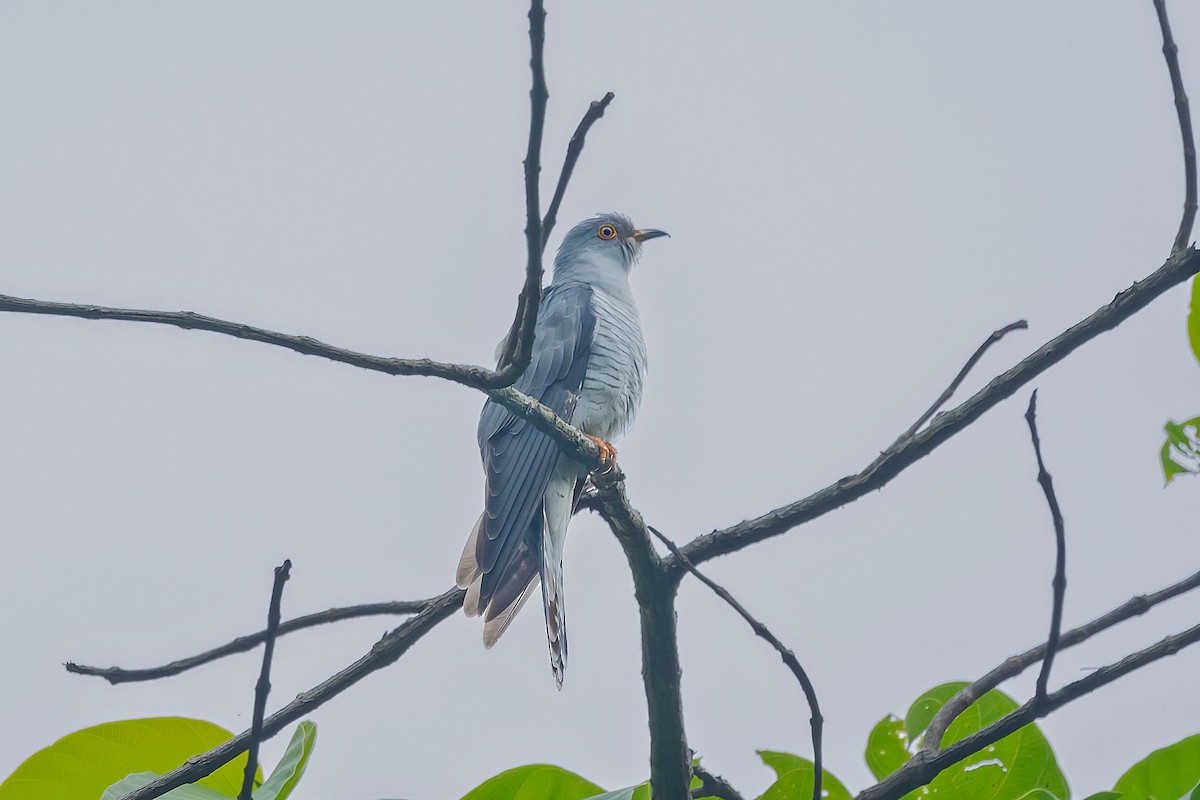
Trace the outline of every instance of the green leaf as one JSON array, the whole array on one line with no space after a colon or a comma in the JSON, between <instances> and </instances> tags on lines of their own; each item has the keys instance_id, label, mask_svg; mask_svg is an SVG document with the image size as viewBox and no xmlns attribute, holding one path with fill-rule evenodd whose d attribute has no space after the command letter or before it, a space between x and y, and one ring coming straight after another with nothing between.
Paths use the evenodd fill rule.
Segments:
<instances>
[{"instance_id":1,"label":"green leaf","mask_svg":"<svg viewBox=\"0 0 1200 800\"><path fill-rule=\"evenodd\" d=\"M1190 310L1188 321L1188 333L1193 352L1199 362L1200 360L1200 277L1193 278Z\"/></svg>"},{"instance_id":2,"label":"green leaf","mask_svg":"<svg viewBox=\"0 0 1200 800\"><path fill-rule=\"evenodd\" d=\"M1018 800L1065 800L1060 798L1048 791L1043 789L1033 789L1022 795Z\"/></svg>"},{"instance_id":3,"label":"green leaf","mask_svg":"<svg viewBox=\"0 0 1200 800\"><path fill-rule=\"evenodd\" d=\"M1167 437L1161 449L1160 456L1165 478L1168 484L1179 474L1200 474L1200 417L1195 417L1182 423L1169 420L1164 426Z\"/></svg>"},{"instance_id":4,"label":"green leaf","mask_svg":"<svg viewBox=\"0 0 1200 800\"><path fill-rule=\"evenodd\" d=\"M1045 800L1045 793L1060 800L1069 799L1069 789L1048 742L1038 728L1031 723L943 772L929 784L926 796L958 800L1014 800L1028 796L1029 800ZM971 735L1017 709L1019 704L995 689L985 694L954 720L943 738L943 747ZM965 684L948 682L921 695L907 714L910 742L915 734L923 733L934 713Z\"/></svg>"},{"instance_id":5,"label":"green leaf","mask_svg":"<svg viewBox=\"0 0 1200 800\"><path fill-rule=\"evenodd\" d=\"M571 772L556 766L540 764L535 764L510 769L491 778L465 795L461 800L585 800L603 792L602 788Z\"/></svg>"},{"instance_id":6,"label":"green leaf","mask_svg":"<svg viewBox=\"0 0 1200 800\"><path fill-rule=\"evenodd\" d=\"M232 733L210 722L176 717L164 717L110 722L71 733L28 758L0 786L0 800L97 800L108 787L134 773L144 772L167 773L177 768L189 758L209 750L232 738ZM233 797L240 788L246 757L243 755L201 780L198 784Z\"/></svg>"},{"instance_id":7,"label":"green leaf","mask_svg":"<svg viewBox=\"0 0 1200 800\"><path fill-rule=\"evenodd\" d=\"M918 741L938 711L960 690L970 684L964 682L950 682L935 687L925 692L912 703L906 716L904 723L908 741L914 743ZM944 739L943 746L949 742Z\"/></svg>"},{"instance_id":8,"label":"green leaf","mask_svg":"<svg viewBox=\"0 0 1200 800\"><path fill-rule=\"evenodd\" d=\"M1102 792L1098 792L1088 796L1085 800L1119 800L1122 796L1119 792L1103 791Z\"/></svg>"},{"instance_id":9,"label":"green leaf","mask_svg":"<svg viewBox=\"0 0 1200 800\"><path fill-rule=\"evenodd\" d=\"M1200 779L1200 733L1151 753L1128 770L1116 783L1114 791L1119 792L1129 800L1178 800L1187 796L1191 792L1194 798Z\"/></svg>"},{"instance_id":10,"label":"green leaf","mask_svg":"<svg viewBox=\"0 0 1200 800\"><path fill-rule=\"evenodd\" d=\"M757 800L811 800L815 770L813 763L807 759L788 753L773 751L759 750L758 753L765 764L776 772L777 780ZM822 769L822 797L828 800L851 800L851 794L841 782L827 770Z\"/></svg>"},{"instance_id":11,"label":"green leaf","mask_svg":"<svg viewBox=\"0 0 1200 800\"><path fill-rule=\"evenodd\" d=\"M587 798L587 800L634 800L637 798L636 791L643 785L638 785L608 792ZM648 791L644 797L648 800L649 796Z\"/></svg>"},{"instance_id":12,"label":"green leaf","mask_svg":"<svg viewBox=\"0 0 1200 800\"><path fill-rule=\"evenodd\" d=\"M890 713L876 724L869 735L865 757L866 762L877 780L882 780L894 772L911 757L907 749L908 740L905 723Z\"/></svg>"},{"instance_id":13,"label":"green leaf","mask_svg":"<svg viewBox=\"0 0 1200 800\"><path fill-rule=\"evenodd\" d=\"M118 800L133 791L152 782L162 776L151 772L134 773L114 784L105 791L99 800ZM189 784L177 788L160 796L165 800L231 800L231 796L196 784Z\"/></svg>"},{"instance_id":14,"label":"green leaf","mask_svg":"<svg viewBox=\"0 0 1200 800\"><path fill-rule=\"evenodd\" d=\"M304 721L298 725L281 760L268 778L253 794L253 800L285 800L291 793L302 776L312 752L316 737L316 724L310 721Z\"/></svg>"}]
</instances>

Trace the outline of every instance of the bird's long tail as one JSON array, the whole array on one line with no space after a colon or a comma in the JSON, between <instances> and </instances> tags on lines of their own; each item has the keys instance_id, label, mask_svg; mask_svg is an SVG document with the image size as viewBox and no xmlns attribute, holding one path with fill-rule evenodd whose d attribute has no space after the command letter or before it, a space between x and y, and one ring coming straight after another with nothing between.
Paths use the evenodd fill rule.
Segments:
<instances>
[{"instance_id":1,"label":"bird's long tail","mask_svg":"<svg viewBox=\"0 0 1200 800\"><path fill-rule=\"evenodd\" d=\"M541 579L551 666L557 686L561 690L568 654L562 560L567 528L574 507L576 479L572 478L552 482L545 495L545 525L543 529Z\"/></svg>"}]
</instances>

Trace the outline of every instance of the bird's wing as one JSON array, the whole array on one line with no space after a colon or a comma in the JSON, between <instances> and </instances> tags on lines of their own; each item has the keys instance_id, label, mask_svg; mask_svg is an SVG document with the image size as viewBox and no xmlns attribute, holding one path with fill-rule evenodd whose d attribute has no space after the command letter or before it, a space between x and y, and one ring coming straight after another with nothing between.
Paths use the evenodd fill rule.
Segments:
<instances>
[{"instance_id":1,"label":"bird's wing","mask_svg":"<svg viewBox=\"0 0 1200 800\"><path fill-rule=\"evenodd\" d=\"M487 402L480 417L478 439L485 472L485 508L476 545L477 568L483 573L479 601L484 607L503 580L536 514L541 514L542 497L561 451L547 435L492 401ZM586 371L596 321L591 302L591 287L577 283L552 286L545 292L537 320L531 363L514 387L546 405L570 422ZM536 541L540 548L540 519Z\"/></svg>"}]
</instances>

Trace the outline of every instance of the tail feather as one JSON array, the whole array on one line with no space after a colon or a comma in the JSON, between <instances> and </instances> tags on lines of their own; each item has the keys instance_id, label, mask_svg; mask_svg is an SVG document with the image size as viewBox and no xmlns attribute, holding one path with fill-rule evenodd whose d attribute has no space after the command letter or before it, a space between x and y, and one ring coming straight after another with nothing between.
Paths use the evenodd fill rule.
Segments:
<instances>
[{"instance_id":1,"label":"tail feather","mask_svg":"<svg viewBox=\"0 0 1200 800\"><path fill-rule=\"evenodd\" d=\"M542 543L541 577L547 633L551 666L557 687L561 690L568 657L565 602L563 587L563 552L567 530L574 504L577 479L575 475L568 473L552 480L545 495L545 524L543 528Z\"/></svg>"},{"instance_id":2,"label":"tail feather","mask_svg":"<svg viewBox=\"0 0 1200 800\"><path fill-rule=\"evenodd\" d=\"M562 560L553 561L547 557L542 564L542 589L551 667L558 689L562 688L567 659L567 642L564 597L562 589Z\"/></svg>"},{"instance_id":3,"label":"tail feather","mask_svg":"<svg viewBox=\"0 0 1200 800\"><path fill-rule=\"evenodd\" d=\"M488 649L495 644L530 597L536 585L541 583L551 667L557 687L562 688L568 655L563 577L563 551L568 525L582 482L574 470L565 470L553 476L543 498L543 503L504 565L485 573L477 554L485 519L481 516L466 543L456 571L456 584L467 589L463 607L466 615L484 617L483 643ZM489 577L485 590L485 575Z\"/></svg>"},{"instance_id":4,"label":"tail feather","mask_svg":"<svg viewBox=\"0 0 1200 800\"><path fill-rule=\"evenodd\" d=\"M483 642L486 649L492 647L508 627L517 614L532 595L532 590L537 581L536 572L530 581L507 607L498 608L494 603L489 605L485 621L483 633Z\"/></svg>"},{"instance_id":5,"label":"tail feather","mask_svg":"<svg viewBox=\"0 0 1200 800\"><path fill-rule=\"evenodd\" d=\"M465 545L456 570L456 585L460 588L468 588L477 583L482 576L476 556L477 543L484 525L484 518L481 514ZM472 616L477 615L478 611L474 614L467 613Z\"/></svg>"},{"instance_id":6,"label":"tail feather","mask_svg":"<svg viewBox=\"0 0 1200 800\"><path fill-rule=\"evenodd\" d=\"M493 646L528 599L539 577L537 568L541 558L540 548L531 547L527 539L519 544L499 583L485 596L483 592L483 573L476 556L477 543L483 528L483 517L481 516L464 547L456 574L456 582L459 587L468 589L462 609L469 616L484 616L483 642L486 648Z\"/></svg>"}]
</instances>

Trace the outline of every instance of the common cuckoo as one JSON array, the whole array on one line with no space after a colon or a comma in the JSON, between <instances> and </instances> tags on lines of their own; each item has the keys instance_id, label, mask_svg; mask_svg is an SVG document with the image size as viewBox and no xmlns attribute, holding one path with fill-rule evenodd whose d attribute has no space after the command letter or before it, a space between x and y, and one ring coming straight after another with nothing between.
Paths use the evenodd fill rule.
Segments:
<instances>
[{"instance_id":1,"label":"common cuckoo","mask_svg":"<svg viewBox=\"0 0 1200 800\"><path fill-rule=\"evenodd\" d=\"M655 229L635 229L628 217L610 212L577 224L565 237L555 259L552 283L544 292L537 317L531 362L514 387L540 401L593 439L600 448L602 460L611 466L616 457L611 443L630 427L639 406L647 367L646 347L628 277L645 241L668 234ZM468 615L484 617L483 642L491 648L541 581L552 672L560 689L567 660L567 647L562 562L567 529L588 469L565 455L547 435L490 400L481 413L477 436L485 473L485 508L464 548L457 570L456 583L468 590L463 608Z\"/></svg>"}]
</instances>

